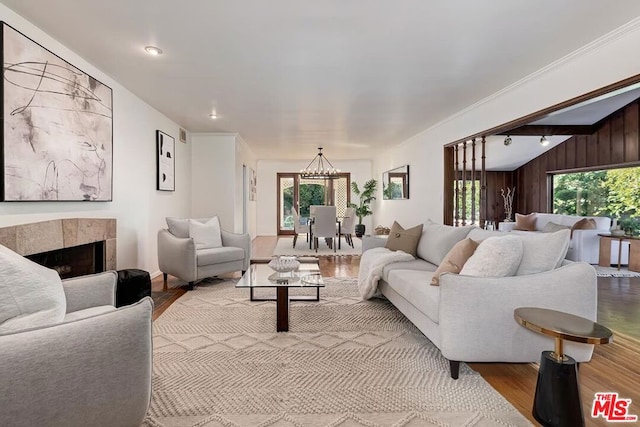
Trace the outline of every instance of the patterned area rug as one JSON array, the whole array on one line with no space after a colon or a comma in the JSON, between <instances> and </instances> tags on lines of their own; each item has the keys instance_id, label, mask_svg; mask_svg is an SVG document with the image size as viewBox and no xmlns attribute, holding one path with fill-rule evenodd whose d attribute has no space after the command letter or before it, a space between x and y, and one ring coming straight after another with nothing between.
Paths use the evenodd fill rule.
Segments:
<instances>
[{"instance_id":1,"label":"patterned area rug","mask_svg":"<svg viewBox=\"0 0 640 427\"><path fill-rule=\"evenodd\" d=\"M154 372L152 402L144 425L158 427L197 426L206 427L239 426L333 427L420 426L522 426L531 424L520 414L476 372L462 364L459 380L451 380L447 362L436 348L397 310L386 300L361 301L354 279L329 279L321 292L321 302L291 302L289 333L275 333L275 302L249 302L247 290L236 289L233 282L214 279L202 283L167 309L154 324ZM273 289L262 289L260 296L266 296ZM290 294L312 291L295 288Z\"/></svg>"},{"instance_id":2,"label":"patterned area rug","mask_svg":"<svg viewBox=\"0 0 640 427\"><path fill-rule=\"evenodd\" d=\"M629 271L627 267L623 266L619 271L616 267L604 267L597 265L592 265L596 269L596 273L598 277L610 277L621 278L640 277L640 272Z\"/></svg>"},{"instance_id":3,"label":"patterned area rug","mask_svg":"<svg viewBox=\"0 0 640 427\"><path fill-rule=\"evenodd\" d=\"M300 234L298 237L295 248L293 248L293 237L282 237L278 239L276 247L273 253L274 256L284 255L301 256L333 256L356 255L362 255L362 243L360 238L353 237L354 248L345 243L344 238L342 238L341 244L341 248L335 251L327 246L323 238L319 244L318 252L313 249L309 249L309 243L307 242L304 234Z\"/></svg>"}]
</instances>

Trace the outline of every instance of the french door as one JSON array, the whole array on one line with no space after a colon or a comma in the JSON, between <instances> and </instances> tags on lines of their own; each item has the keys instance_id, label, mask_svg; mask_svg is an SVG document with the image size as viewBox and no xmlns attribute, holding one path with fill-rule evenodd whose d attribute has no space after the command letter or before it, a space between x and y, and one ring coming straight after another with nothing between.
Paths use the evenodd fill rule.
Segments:
<instances>
[{"instance_id":1,"label":"french door","mask_svg":"<svg viewBox=\"0 0 640 427\"><path fill-rule=\"evenodd\" d=\"M278 196L277 231L279 235L294 234L294 227L292 210L295 206L302 221L306 221L309 215L309 206L314 205L335 205L337 209L337 215L342 216L350 200L350 173L345 173L334 179L321 180L317 179L302 179L298 173L277 173L278 184L277 188Z\"/></svg>"}]
</instances>

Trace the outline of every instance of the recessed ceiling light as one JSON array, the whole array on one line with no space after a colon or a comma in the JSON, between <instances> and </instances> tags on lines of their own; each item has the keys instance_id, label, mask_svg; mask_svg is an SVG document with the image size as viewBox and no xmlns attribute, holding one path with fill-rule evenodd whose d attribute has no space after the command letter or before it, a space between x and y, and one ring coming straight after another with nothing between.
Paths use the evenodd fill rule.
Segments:
<instances>
[{"instance_id":1,"label":"recessed ceiling light","mask_svg":"<svg viewBox=\"0 0 640 427\"><path fill-rule=\"evenodd\" d=\"M147 46L146 45L145 50L149 55L156 56L162 55L163 51L159 48L154 46Z\"/></svg>"},{"instance_id":2,"label":"recessed ceiling light","mask_svg":"<svg viewBox=\"0 0 640 427\"><path fill-rule=\"evenodd\" d=\"M215 119L219 118L218 117L217 113L213 113L209 114L209 116L210 118L215 120Z\"/></svg>"}]
</instances>

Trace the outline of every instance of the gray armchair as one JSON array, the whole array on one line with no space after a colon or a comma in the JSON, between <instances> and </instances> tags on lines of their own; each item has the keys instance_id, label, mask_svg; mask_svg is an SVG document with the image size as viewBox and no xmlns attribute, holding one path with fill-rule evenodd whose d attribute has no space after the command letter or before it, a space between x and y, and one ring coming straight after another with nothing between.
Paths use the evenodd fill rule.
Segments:
<instances>
[{"instance_id":1,"label":"gray armchair","mask_svg":"<svg viewBox=\"0 0 640 427\"><path fill-rule=\"evenodd\" d=\"M249 234L235 234L221 229L222 247L216 248L197 249L193 237L180 237L185 235L183 230L173 233L168 229L161 229L158 233L158 256L159 268L163 273L165 290L167 286L167 276L171 275L188 282L188 288L192 290L195 282L205 278L236 271L242 271L242 275L248 269L250 262L251 241Z\"/></svg>"},{"instance_id":2,"label":"gray armchair","mask_svg":"<svg viewBox=\"0 0 640 427\"><path fill-rule=\"evenodd\" d=\"M50 326L0 334L0 425L17 427L22 426L138 426L144 418L149 405L151 393L152 343L152 301L148 296L135 304L117 309L114 307L117 276L113 271L63 281L67 309L64 322Z\"/></svg>"}]
</instances>

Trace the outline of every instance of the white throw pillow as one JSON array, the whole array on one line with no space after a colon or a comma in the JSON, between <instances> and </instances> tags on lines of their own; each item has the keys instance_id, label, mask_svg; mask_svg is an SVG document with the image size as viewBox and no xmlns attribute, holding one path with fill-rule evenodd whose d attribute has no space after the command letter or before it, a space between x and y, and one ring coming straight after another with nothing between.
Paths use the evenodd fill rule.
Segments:
<instances>
[{"instance_id":1,"label":"white throw pillow","mask_svg":"<svg viewBox=\"0 0 640 427\"><path fill-rule=\"evenodd\" d=\"M566 229L551 233L536 233L518 234L517 236L522 240L524 249L521 263L515 275L523 275L539 273L552 270L560 266L568 251L570 240L570 230Z\"/></svg>"},{"instance_id":2,"label":"white throw pillow","mask_svg":"<svg viewBox=\"0 0 640 427\"><path fill-rule=\"evenodd\" d=\"M205 223L204 224L192 219L189 220L189 237L193 238L196 245L196 249L217 248L222 247L221 231L219 221L217 215Z\"/></svg>"},{"instance_id":3,"label":"white throw pillow","mask_svg":"<svg viewBox=\"0 0 640 427\"><path fill-rule=\"evenodd\" d=\"M35 263L1 245L0 247L0 333L12 332L25 329L42 327L60 323L64 320L66 309L66 300L61 280L57 272Z\"/></svg>"},{"instance_id":4,"label":"white throw pillow","mask_svg":"<svg viewBox=\"0 0 640 427\"><path fill-rule=\"evenodd\" d=\"M515 275L523 255L523 244L520 238L514 235L506 235L504 236L489 237L482 241L473 254L466 262L460 272L461 275L475 276L480 277L502 277Z\"/></svg>"}]
</instances>

